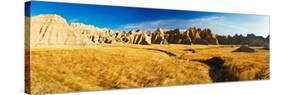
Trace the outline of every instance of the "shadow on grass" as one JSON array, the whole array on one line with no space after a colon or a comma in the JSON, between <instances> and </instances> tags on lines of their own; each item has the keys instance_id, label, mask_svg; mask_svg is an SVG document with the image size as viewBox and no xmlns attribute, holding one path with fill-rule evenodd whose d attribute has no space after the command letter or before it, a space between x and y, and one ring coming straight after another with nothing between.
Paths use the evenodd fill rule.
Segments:
<instances>
[{"instance_id":1,"label":"shadow on grass","mask_svg":"<svg viewBox=\"0 0 281 95\"><path fill-rule=\"evenodd\" d=\"M171 52L165 50L152 48L145 48L133 47L129 47L128 45L128 48L138 49L142 49L156 51L161 52L171 57L173 57L177 56L177 55Z\"/></svg>"},{"instance_id":2,"label":"shadow on grass","mask_svg":"<svg viewBox=\"0 0 281 95\"><path fill-rule=\"evenodd\" d=\"M225 70L223 66L223 65L225 61L220 57L212 57L211 59L205 60L191 60L193 61L197 61L205 64L209 66L210 67L209 74L213 81L214 82L222 82L227 81L227 79L224 75L224 70Z\"/></svg>"}]
</instances>

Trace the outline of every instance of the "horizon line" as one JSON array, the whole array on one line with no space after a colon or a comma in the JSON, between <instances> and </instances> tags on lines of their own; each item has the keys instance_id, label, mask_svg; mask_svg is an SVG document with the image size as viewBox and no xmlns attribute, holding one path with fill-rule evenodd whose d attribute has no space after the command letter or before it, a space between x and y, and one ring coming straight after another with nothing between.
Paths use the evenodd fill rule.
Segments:
<instances>
[{"instance_id":1,"label":"horizon line","mask_svg":"<svg viewBox=\"0 0 281 95\"><path fill-rule=\"evenodd\" d=\"M111 30L113 32L121 31L122 32L129 32L135 30L145 31L149 32L153 32L157 30L159 28L163 30L165 32L173 30L178 29L181 31L179 32L184 32L189 31L187 30L191 28L202 29L200 30L206 29L210 29L211 31L214 35L225 36L232 36L239 35L237 36L243 35L241 36L246 36L250 34L254 34L256 36L260 36L264 38L265 38L270 35L270 33L266 35L258 35L254 33L248 33L244 35L242 33L238 34L240 33L230 34L225 35L217 33L216 34L213 30L212 32L212 29L208 27L202 28L193 26L184 28L163 28L159 27L152 30L148 29L137 29L139 28L133 29L115 29L107 27L99 27L92 24L86 24L82 22L71 22L69 21L64 17L58 14L37 14L39 15L34 15L24 16L27 17L31 17L43 15L51 15L58 16L66 21L67 25L69 26L74 23L81 24L88 26L92 26L93 28L104 29Z\"/></svg>"}]
</instances>

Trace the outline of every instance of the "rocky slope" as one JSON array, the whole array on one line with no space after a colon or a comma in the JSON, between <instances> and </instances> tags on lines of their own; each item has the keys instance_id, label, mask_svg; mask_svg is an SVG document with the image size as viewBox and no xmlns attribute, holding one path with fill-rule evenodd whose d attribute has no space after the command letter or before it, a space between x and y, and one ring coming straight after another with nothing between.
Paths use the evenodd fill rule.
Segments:
<instances>
[{"instance_id":1,"label":"rocky slope","mask_svg":"<svg viewBox=\"0 0 281 95\"><path fill-rule=\"evenodd\" d=\"M31 47L36 46L59 46L78 45L82 45L81 39L79 35L70 29L65 19L60 16L56 15L37 15L39 16L35 16L31 17L29 21L30 21L29 27L27 27L29 31L26 31L30 39L30 41L29 43Z\"/></svg>"},{"instance_id":2,"label":"rocky slope","mask_svg":"<svg viewBox=\"0 0 281 95\"><path fill-rule=\"evenodd\" d=\"M112 34L113 34L111 30L107 29L102 29L95 27L91 25L87 25L80 23L72 23L70 24L70 28L73 32L78 33L78 34L82 39L83 43L87 45L104 43L111 43L112 41Z\"/></svg>"},{"instance_id":3,"label":"rocky slope","mask_svg":"<svg viewBox=\"0 0 281 95\"><path fill-rule=\"evenodd\" d=\"M121 30L117 31L113 31L110 29L103 28L103 29L94 26L81 23L72 23L69 25L64 18L58 15L47 14L45 15L41 15L29 17L26 17L26 23L27 27L26 28L27 40L26 44L32 46L30 47L51 46L89 46L101 44L105 43L112 44L116 43L139 44L147 45L152 44L184 44L191 45L189 44L217 45L221 44L226 45L231 45L235 44L239 45L241 44L245 45L258 46L262 46L269 47L269 37L265 38L261 36L256 36L253 34L249 34L246 36L238 35L230 36L216 35L208 28L202 29L194 27L190 27L185 31L180 31L180 29L164 30L159 28L154 31L138 30L133 30L126 32Z\"/></svg>"}]
</instances>

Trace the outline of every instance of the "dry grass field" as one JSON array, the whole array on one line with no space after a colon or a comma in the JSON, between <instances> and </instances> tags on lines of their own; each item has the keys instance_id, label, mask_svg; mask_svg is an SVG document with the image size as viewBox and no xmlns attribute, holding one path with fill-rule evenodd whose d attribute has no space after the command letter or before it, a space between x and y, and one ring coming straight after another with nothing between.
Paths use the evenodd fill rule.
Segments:
<instances>
[{"instance_id":1,"label":"dry grass field","mask_svg":"<svg viewBox=\"0 0 281 95\"><path fill-rule=\"evenodd\" d=\"M103 45L95 47L83 48L32 48L30 52L31 56L30 64L26 64L27 67L30 66L30 81L31 93L47 93L76 91L99 90L109 89L130 88L161 86L181 85L186 84L200 84L217 82L219 78L222 81L258 80L269 79L269 50L258 48L254 48L257 52L252 53L240 52L231 52L240 46L237 46L187 45L127 45ZM204 61L212 58L213 57L220 57L224 62L223 69L215 70L215 75L211 74L214 69L202 61Z\"/></svg>"}]
</instances>

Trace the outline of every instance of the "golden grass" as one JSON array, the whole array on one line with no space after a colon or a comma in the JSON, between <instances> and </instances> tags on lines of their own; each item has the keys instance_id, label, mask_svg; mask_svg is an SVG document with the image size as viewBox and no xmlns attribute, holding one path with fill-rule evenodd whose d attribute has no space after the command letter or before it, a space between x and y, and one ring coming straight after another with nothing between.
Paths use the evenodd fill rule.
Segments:
<instances>
[{"instance_id":1,"label":"golden grass","mask_svg":"<svg viewBox=\"0 0 281 95\"><path fill-rule=\"evenodd\" d=\"M226 74L231 76L232 80L244 80L269 79L269 65L268 61L269 54L268 50L256 49L259 52L253 53L236 53L230 52L238 47L222 46L190 45L113 45L103 45L98 47L86 48L32 48L31 51L30 69L31 93L43 93L64 92L75 91L98 90L110 89L127 88L149 87L156 86L166 86L188 84L213 83L213 81L209 74L210 67L200 62L194 60L200 59L201 60L205 60L215 56L223 57L226 60L225 65L227 69L227 73ZM199 53L192 53L185 50L190 48L195 49ZM249 73L255 73L255 77L248 77Z\"/></svg>"}]
</instances>

